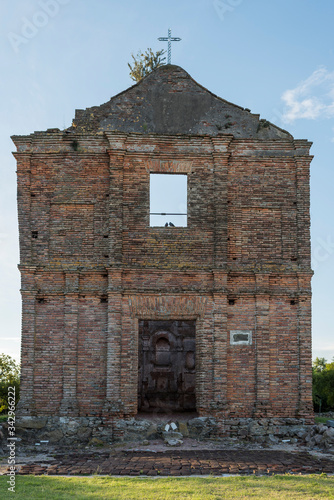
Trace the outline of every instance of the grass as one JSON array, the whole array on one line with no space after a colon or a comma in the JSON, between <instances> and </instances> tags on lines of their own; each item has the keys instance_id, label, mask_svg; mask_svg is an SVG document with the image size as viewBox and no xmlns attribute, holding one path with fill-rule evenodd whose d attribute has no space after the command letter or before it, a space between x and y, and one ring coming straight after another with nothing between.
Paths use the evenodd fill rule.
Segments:
<instances>
[{"instance_id":1,"label":"grass","mask_svg":"<svg viewBox=\"0 0 334 500\"><path fill-rule=\"evenodd\" d=\"M334 478L323 474L304 476L280 475L267 477L247 476L242 477L206 478L143 478L85 477L16 476L15 499L36 500L41 499L56 500L81 499L150 500L190 500L251 499L290 500L301 499L305 500L322 499L334 499ZM7 477L3 476L0 479L0 498L10 498L10 494L7 490Z\"/></svg>"},{"instance_id":2,"label":"grass","mask_svg":"<svg viewBox=\"0 0 334 500\"><path fill-rule=\"evenodd\" d=\"M322 423L326 423L328 419L329 420L330 418L328 417L315 417L315 423L317 424Z\"/></svg>"},{"instance_id":3,"label":"grass","mask_svg":"<svg viewBox=\"0 0 334 500\"><path fill-rule=\"evenodd\" d=\"M0 423L3 422L7 422L8 416L7 414L1 414L0 417Z\"/></svg>"}]
</instances>

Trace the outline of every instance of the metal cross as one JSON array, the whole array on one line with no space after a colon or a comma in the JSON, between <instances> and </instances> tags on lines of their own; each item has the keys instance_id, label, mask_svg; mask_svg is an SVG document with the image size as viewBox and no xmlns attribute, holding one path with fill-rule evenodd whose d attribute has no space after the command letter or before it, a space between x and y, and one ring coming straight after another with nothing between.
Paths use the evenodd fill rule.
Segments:
<instances>
[{"instance_id":1,"label":"metal cross","mask_svg":"<svg viewBox=\"0 0 334 500\"><path fill-rule=\"evenodd\" d=\"M181 41L181 38L177 37L171 37L171 29L168 29L168 37L161 37L157 39L160 41L167 41L168 43L168 64L171 64L171 42L174 41Z\"/></svg>"}]
</instances>

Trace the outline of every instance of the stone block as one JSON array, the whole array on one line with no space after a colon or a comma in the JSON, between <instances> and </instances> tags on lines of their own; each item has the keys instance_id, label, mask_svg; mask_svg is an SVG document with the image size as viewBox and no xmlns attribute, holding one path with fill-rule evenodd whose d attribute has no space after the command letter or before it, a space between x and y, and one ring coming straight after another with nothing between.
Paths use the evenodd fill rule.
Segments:
<instances>
[{"instance_id":1,"label":"stone block","mask_svg":"<svg viewBox=\"0 0 334 500\"><path fill-rule=\"evenodd\" d=\"M92 434L92 429L88 427L79 427L77 430L76 434L77 438L81 441L87 441L90 437Z\"/></svg>"},{"instance_id":2,"label":"stone block","mask_svg":"<svg viewBox=\"0 0 334 500\"><path fill-rule=\"evenodd\" d=\"M56 444L60 442L60 441L64 436L63 432L59 428L55 430L54 430L43 435L43 439L48 439L51 445L52 444Z\"/></svg>"},{"instance_id":3,"label":"stone block","mask_svg":"<svg viewBox=\"0 0 334 500\"><path fill-rule=\"evenodd\" d=\"M148 440L152 440L157 439L160 437L161 437L161 433L159 433L157 424L153 424L147 429L146 433L146 437Z\"/></svg>"},{"instance_id":4,"label":"stone block","mask_svg":"<svg viewBox=\"0 0 334 500\"><path fill-rule=\"evenodd\" d=\"M217 423L214 418L202 417L198 417L188 421L188 425L189 435L191 438L200 439L205 439L209 438L213 436L217 430Z\"/></svg>"},{"instance_id":5,"label":"stone block","mask_svg":"<svg viewBox=\"0 0 334 500\"><path fill-rule=\"evenodd\" d=\"M330 444L334 444L334 428L330 427L332 428L328 428L323 434L323 438L326 443Z\"/></svg>"},{"instance_id":6,"label":"stone block","mask_svg":"<svg viewBox=\"0 0 334 500\"><path fill-rule=\"evenodd\" d=\"M184 442L180 439L172 438L166 438L165 441L166 445L172 447L182 446L180 445Z\"/></svg>"},{"instance_id":7,"label":"stone block","mask_svg":"<svg viewBox=\"0 0 334 500\"><path fill-rule=\"evenodd\" d=\"M306 431L305 427L299 426L301 427L295 427L294 426L292 435L294 435L301 439L305 439L305 438L307 435L307 429Z\"/></svg>"},{"instance_id":8,"label":"stone block","mask_svg":"<svg viewBox=\"0 0 334 500\"><path fill-rule=\"evenodd\" d=\"M274 434L269 434L265 439L265 441L269 444L277 444L279 441L278 437L273 435Z\"/></svg>"},{"instance_id":9,"label":"stone block","mask_svg":"<svg viewBox=\"0 0 334 500\"><path fill-rule=\"evenodd\" d=\"M262 436L266 435L266 427L263 426L258 424L258 422L254 421L253 423L249 424L248 430L248 434L251 436Z\"/></svg>"},{"instance_id":10,"label":"stone block","mask_svg":"<svg viewBox=\"0 0 334 500\"><path fill-rule=\"evenodd\" d=\"M177 423L179 424L178 425L179 431L182 435L184 437L189 437L189 432L188 427L186 422L181 421Z\"/></svg>"},{"instance_id":11,"label":"stone block","mask_svg":"<svg viewBox=\"0 0 334 500\"><path fill-rule=\"evenodd\" d=\"M76 434L81 425L79 421L69 419L66 423L62 425L62 429L65 434L71 435Z\"/></svg>"},{"instance_id":12,"label":"stone block","mask_svg":"<svg viewBox=\"0 0 334 500\"><path fill-rule=\"evenodd\" d=\"M162 434L162 437L165 439L180 439L180 441L183 437L183 435L179 432L170 431L168 432L164 431Z\"/></svg>"},{"instance_id":13,"label":"stone block","mask_svg":"<svg viewBox=\"0 0 334 500\"><path fill-rule=\"evenodd\" d=\"M47 422L47 417L36 417L22 416L17 419L16 424L16 428L29 429L41 429L46 426Z\"/></svg>"}]
</instances>

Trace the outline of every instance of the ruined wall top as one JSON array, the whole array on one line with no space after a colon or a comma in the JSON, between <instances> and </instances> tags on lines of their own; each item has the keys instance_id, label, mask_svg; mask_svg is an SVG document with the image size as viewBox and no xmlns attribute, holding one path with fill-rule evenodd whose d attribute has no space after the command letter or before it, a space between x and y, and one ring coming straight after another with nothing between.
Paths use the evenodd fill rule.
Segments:
<instances>
[{"instance_id":1,"label":"ruined wall top","mask_svg":"<svg viewBox=\"0 0 334 500\"><path fill-rule=\"evenodd\" d=\"M76 110L75 118L72 125L69 129L81 133L99 133L111 131L125 132L169 134L204 135L216 136L220 134L231 134L236 138L249 138L261 140L276 139L292 139L291 135L285 131L265 120L260 120L259 115L253 114L248 110L227 101L215 95L200 85L181 67L173 65L165 65L155 70L135 85L110 99L107 103L82 110Z\"/></svg>"}]
</instances>

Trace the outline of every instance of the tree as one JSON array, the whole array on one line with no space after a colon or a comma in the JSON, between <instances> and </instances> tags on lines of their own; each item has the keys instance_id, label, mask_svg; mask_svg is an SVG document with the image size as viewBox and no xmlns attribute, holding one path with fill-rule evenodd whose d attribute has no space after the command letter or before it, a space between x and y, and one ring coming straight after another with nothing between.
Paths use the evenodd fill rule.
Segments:
<instances>
[{"instance_id":1,"label":"tree","mask_svg":"<svg viewBox=\"0 0 334 500\"><path fill-rule=\"evenodd\" d=\"M326 369L326 364L327 362L325 358L320 358L316 357L315 361L313 363L313 369L314 367L315 371L320 372Z\"/></svg>"},{"instance_id":2,"label":"tree","mask_svg":"<svg viewBox=\"0 0 334 500\"><path fill-rule=\"evenodd\" d=\"M8 407L8 387L15 387L15 398L17 404L19 397L20 371L20 367L12 357L4 354L0 354L0 413L5 412Z\"/></svg>"},{"instance_id":3,"label":"tree","mask_svg":"<svg viewBox=\"0 0 334 500\"><path fill-rule=\"evenodd\" d=\"M317 358L313 364L313 402L315 409L322 410L329 410L334 408L334 359L330 364L323 358Z\"/></svg>"},{"instance_id":4,"label":"tree","mask_svg":"<svg viewBox=\"0 0 334 500\"><path fill-rule=\"evenodd\" d=\"M133 63L133 67L129 62L128 64L130 71L130 76L132 80L138 82L147 75L155 69L163 65L166 58L161 56L165 55L165 50L161 50L154 53L150 47L143 54L140 50L135 57L132 53Z\"/></svg>"}]
</instances>

